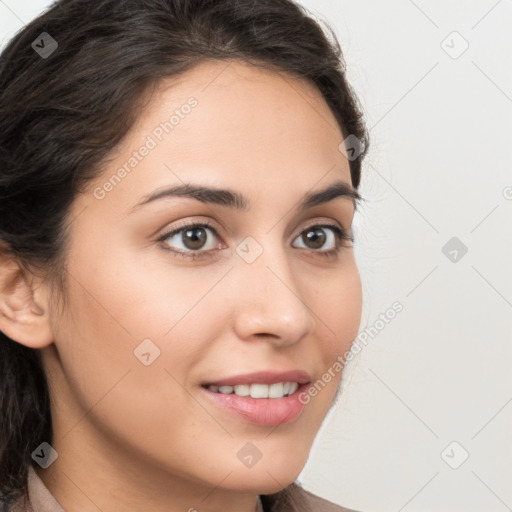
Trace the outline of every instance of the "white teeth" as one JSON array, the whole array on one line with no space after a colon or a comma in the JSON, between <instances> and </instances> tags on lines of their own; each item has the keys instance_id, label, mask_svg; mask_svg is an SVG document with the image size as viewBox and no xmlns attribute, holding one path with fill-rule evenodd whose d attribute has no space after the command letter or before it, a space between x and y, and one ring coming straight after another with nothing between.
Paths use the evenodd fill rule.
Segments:
<instances>
[{"instance_id":1,"label":"white teeth","mask_svg":"<svg viewBox=\"0 0 512 512\"><path fill-rule=\"evenodd\" d=\"M284 384L282 383L276 383L269 386L268 397L271 398L279 398L283 396L283 388Z\"/></svg>"},{"instance_id":2,"label":"white teeth","mask_svg":"<svg viewBox=\"0 0 512 512\"><path fill-rule=\"evenodd\" d=\"M294 382L293 381L290 385L289 394L293 394L298 388L298 383Z\"/></svg>"},{"instance_id":3,"label":"white teeth","mask_svg":"<svg viewBox=\"0 0 512 512\"><path fill-rule=\"evenodd\" d=\"M240 384L242 385L238 385L234 386L234 393L239 396L249 396L250 394L250 386L246 384Z\"/></svg>"},{"instance_id":4,"label":"white teeth","mask_svg":"<svg viewBox=\"0 0 512 512\"><path fill-rule=\"evenodd\" d=\"M265 384L251 384L250 389L250 396L253 398L268 398L269 390L269 385Z\"/></svg>"},{"instance_id":5,"label":"white teeth","mask_svg":"<svg viewBox=\"0 0 512 512\"><path fill-rule=\"evenodd\" d=\"M257 383L253 384L243 384L232 386L218 386L212 385L207 388L211 391L226 394L231 394L233 393L239 396L245 397L249 396L253 398L281 398L285 396L293 394L300 385L296 382L282 382L280 383L275 383L270 385Z\"/></svg>"}]
</instances>

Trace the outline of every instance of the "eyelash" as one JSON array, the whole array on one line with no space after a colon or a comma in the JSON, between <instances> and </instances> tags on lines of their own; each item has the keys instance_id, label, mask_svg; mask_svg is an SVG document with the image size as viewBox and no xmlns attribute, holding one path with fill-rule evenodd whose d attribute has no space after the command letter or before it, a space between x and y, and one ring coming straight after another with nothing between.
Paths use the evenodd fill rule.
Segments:
<instances>
[{"instance_id":1,"label":"eyelash","mask_svg":"<svg viewBox=\"0 0 512 512\"><path fill-rule=\"evenodd\" d=\"M333 224L327 223L322 223L309 226L302 231L301 234L316 228L329 228L333 230L339 245L337 244L336 248L328 251L323 251L311 249L311 251L322 257L331 258L335 257L341 250L344 246L342 242L347 241L354 243L354 238L346 233L345 230ZM219 236L214 226L207 222L199 222L185 225L165 233L156 240L161 243L169 238L183 231L198 228L209 228L218 238ZM171 252L177 257L195 260L199 258L212 256L211 251L182 251L171 249L167 246L163 245L164 250Z\"/></svg>"}]
</instances>

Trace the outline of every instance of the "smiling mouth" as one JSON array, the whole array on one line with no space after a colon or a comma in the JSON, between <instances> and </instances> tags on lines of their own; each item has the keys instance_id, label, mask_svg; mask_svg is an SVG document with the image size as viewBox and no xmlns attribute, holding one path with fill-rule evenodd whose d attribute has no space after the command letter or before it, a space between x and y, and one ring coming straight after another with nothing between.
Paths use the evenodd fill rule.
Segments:
<instances>
[{"instance_id":1,"label":"smiling mouth","mask_svg":"<svg viewBox=\"0 0 512 512\"><path fill-rule=\"evenodd\" d=\"M204 385L203 387L214 393L225 394L233 394L242 397L249 397L258 399L271 398L281 398L292 395L296 392L300 385L296 382L280 382L272 384L256 383L248 384L226 385L219 386L215 385Z\"/></svg>"},{"instance_id":2,"label":"smiling mouth","mask_svg":"<svg viewBox=\"0 0 512 512\"><path fill-rule=\"evenodd\" d=\"M306 390L311 381L299 384L293 381L269 383L236 384L232 385L204 384L200 387L213 404L245 421L262 426L275 426L293 421L301 414L306 404L300 398L302 393Z\"/></svg>"}]
</instances>

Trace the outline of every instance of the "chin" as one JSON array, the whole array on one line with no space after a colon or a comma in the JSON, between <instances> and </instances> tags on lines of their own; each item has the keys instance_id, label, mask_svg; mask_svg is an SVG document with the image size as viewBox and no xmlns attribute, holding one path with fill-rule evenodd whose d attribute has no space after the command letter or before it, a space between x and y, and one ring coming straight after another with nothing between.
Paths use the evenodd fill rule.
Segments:
<instances>
[{"instance_id":1,"label":"chin","mask_svg":"<svg viewBox=\"0 0 512 512\"><path fill-rule=\"evenodd\" d=\"M292 457L287 460L283 460L281 464L277 463L273 460L266 464L263 463L263 459L256 463L253 467L236 471L236 473L232 473L225 483L234 491L238 492L262 494L273 494L283 489L295 481L301 472L305 464L306 460L297 460Z\"/></svg>"}]
</instances>

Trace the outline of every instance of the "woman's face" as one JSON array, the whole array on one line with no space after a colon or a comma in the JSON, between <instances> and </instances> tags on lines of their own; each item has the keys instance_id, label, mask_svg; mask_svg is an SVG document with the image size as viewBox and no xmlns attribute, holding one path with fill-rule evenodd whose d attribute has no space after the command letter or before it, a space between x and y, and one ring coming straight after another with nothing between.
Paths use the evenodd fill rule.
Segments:
<instances>
[{"instance_id":1,"label":"woman's face","mask_svg":"<svg viewBox=\"0 0 512 512\"><path fill-rule=\"evenodd\" d=\"M67 302L62 313L53 312L50 319L55 342L43 350L52 398L55 449L60 458L40 475L61 470L81 481L85 493L99 505L111 496L105 482L131 481L132 489L152 486L155 496L163 491L159 484L172 482L173 497L193 487L204 490L197 495L211 502L226 493L273 493L292 482L303 468L315 436L331 404L342 374L332 366L356 337L361 315L361 285L351 242L337 239L336 226L349 234L355 207L350 196L334 194L317 204L300 207L306 196L340 182L351 188L349 163L338 147L343 138L334 117L318 91L304 81L234 62L207 62L175 80L166 80L151 98L133 130L103 172L72 205L67 262ZM205 390L205 385L235 377L238 393L266 393L267 386L241 387L265 382L264 376L240 378L248 373L302 371L313 384L329 369L334 377L304 405L296 398L302 388L289 398L246 398ZM185 185L228 190L244 198L246 208L226 194L172 195L163 191ZM270 383L300 380L293 375L275 377ZM268 388L277 396L284 391L279 385ZM101 474L103 479L102 490L94 486ZM210 226L181 229L200 222Z\"/></svg>"}]
</instances>

